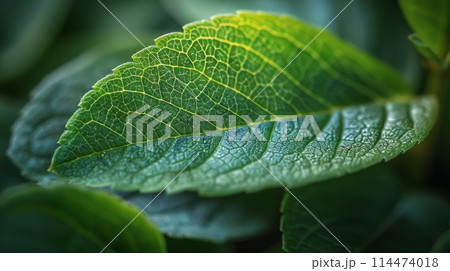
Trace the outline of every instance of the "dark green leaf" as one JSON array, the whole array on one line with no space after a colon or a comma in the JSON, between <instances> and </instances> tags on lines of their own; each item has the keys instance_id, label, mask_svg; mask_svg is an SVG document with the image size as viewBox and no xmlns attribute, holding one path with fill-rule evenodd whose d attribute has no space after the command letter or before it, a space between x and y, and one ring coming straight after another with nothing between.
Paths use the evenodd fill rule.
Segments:
<instances>
[{"instance_id":1,"label":"dark green leaf","mask_svg":"<svg viewBox=\"0 0 450 271\"><path fill-rule=\"evenodd\" d=\"M281 199L280 191L269 191L271 190L253 194L241 194L232 196L217 198L202 198L193 193L187 192L173 195L161 194L144 212L150 220L157 225L160 230L170 236L178 238L187 238L200 239L218 242L223 242L229 240L238 240L247 238L264 233L274 227L278 220L279 212L279 203ZM140 208L144 208L157 194L144 194L132 193L123 197L127 200Z\"/></svg>"},{"instance_id":2,"label":"dark green leaf","mask_svg":"<svg viewBox=\"0 0 450 271\"><path fill-rule=\"evenodd\" d=\"M3 194L0 200L0 252L99 252L138 214L138 210L117 198L103 192L91 191L68 186L58 186L46 189L34 186L31 186L9 191ZM111 244L106 251L111 252L165 252L164 238L158 231L144 216L140 215Z\"/></svg>"},{"instance_id":3,"label":"dark green leaf","mask_svg":"<svg viewBox=\"0 0 450 271\"><path fill-rule=\"evenodd\" d=\"M290 188L353 171L390 159L407 150L425 138L433 123L436 115L435 100L430 97L414 98L400 76L391 69L327 33L323 33L286 70L281 70L320 31L290 17L258 13L241 13L236 16L221 16L185 27L184 33L170 34L157 39L156 46L148 47L133 56L134 63L127 63L114 69L114 73L96 83L93 90L83 97L79 109L72 117L59 141L60 145L53 158L51 170L63 178L76 183L98 186L110 185L116 189L139 189L144 192L159 191L181 172L176 181L166 188L168 192L195 190L202 194L215 195L259 190L279 185L258 162L258 158L275 174L284 180ZM146 106L171 114L155 130L153 140L144 135L139 141L127 141L127 117ZM193 117L200 115L219 115L225 118L221 136L211 137L202 131L198 142L194 136ZM301 127L305 115L313 115L322 131L325 140L311 136L304 140ZM266 118L259 128L266 141L256 140L254 133L248 142L243 140L250 129L241 115L248 115L253 121L262 114ZM281 135L284 120L291 119L285 141ZM145 142L154 147L153 152L139 146L135 143ZM172 133L164 142L159 144L167 127ZM230 131L236 131L238 141L230 140ZM237 116L236 124L228 124L229 116ZM215 124L210 123L206 130L216 129ZM280 75L273 83L271 78L281 71ZM274 119L267 115L277 115Z\"/></svg>"},{"instance_id":4,"label":"dark green leaf","mask_svg":"<svg viewBox=\"0 0 450 271\"><path fill-rule=\"evenodd\" d=\"M423 193L404 194L397 204L393 209L391 215L386 219L385 223L369 246L364 251L371 252L427 252L431 251L434 244L441 234L450 229L450 206L447 201L434 195Z\"/></svg>"},{"instance_id":5,"label":"dark green leaf","mask_svg":"<svg viewBox=\"0 0 450 271\"><path fill-rule=\"evenodd\" d=\"M0 171L2 175L2 178L0 182L0 191L1 191L11 186L24 182L25 180L19 176L19 170L12 164L10 160L7 156L5 151L8 146L10 138L10 128L12 124L19 115L20 109L23 104L22 101L19 101L4 97L0 97L0 116L4 116L0 118Z\"/></svg>"},{"instance_id":6,"label":"dark green leaf","mask_svg":"<svg viewBox=\"0 0 450 271\"><path fill-rule=\"evenodd\" d=\"M326 183L315 184L293 191L297 198L303 202L347 248L354 252L429 252L438 236L450 228L450 205L441 199L425 194L406 194L402 195L395 177L385 169L376 167ZM282 208L283 215L281 225L284 249L289 252L346 252L340 243L316 221L300 204L293 196L287 193Z\"/></svg>"}]
</instances>

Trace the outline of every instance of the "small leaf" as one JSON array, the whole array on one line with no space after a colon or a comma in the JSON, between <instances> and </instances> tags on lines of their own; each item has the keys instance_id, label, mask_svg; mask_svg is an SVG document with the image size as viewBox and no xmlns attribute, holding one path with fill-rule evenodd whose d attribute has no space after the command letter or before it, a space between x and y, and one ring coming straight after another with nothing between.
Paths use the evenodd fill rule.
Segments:
<instances>
[{"instance_id":1,"label":"small leaf","mask_svg":"<svg viewBox=\"0 0 450 271\"><path fill-rule=\"evenodd\" d=\"M281 186L260 164L259 160L291 188L361 169L381 161L391 159L425 138L433 123L436 115L435 99L428 97L414 98L410 90L396 72L327 33L322 33L291 65L282 70L320 31L292 18L261 13L238 13L237 16L215 16L211 22L204 21L186 26L183 33L169 34L156 40L156 46L149 47L133 55L134 62L123 64L94 85L94 89L84 96L80 104L81 108L70 119L59 141L60 145L53 158L51 170L71 182L97 186L111 186L116 189L132 190L139 189L144 192L160 191L177 175L176 181L166 188L170 192L193 190L206 195L221 195ZM155 137L144 136L139 140L130 142L127 138L128 115L150 108L169 114L154 131ZM211 136L204 131L219 128L212 123L200 133L198 142L194 135L193 118L200 115L217 115L224 118L224 125L220 130L222 136ZM305 134L301 126L307 115L313 115L324 138L315 138L311 129ZM259 127L260 135L268 141L257 140L254 133L248 140L244 140L255 124L246 123L244 115L255 121L260 116L266 117ZM287 128L287 137L283 139L284 123L293 118ZM153 148L151 152L135 143L146 143ZM235 131L239 140L230 140L230 133ZM236 123L229 122L230 117L236 117ZM168 128L172 136L165 137ZM138 129L137 134L145 134Z\"/></svg>"},{"instance_id":2,"label":"small leaf","mask_svg":"<svg viewBox=\"0 0 450 271\"><path fill-rule=\"evenodd\" d=\"M416 0L399 0L400 5L407 20L420 39L421 39L442 61L449 50L450 42L450 21L449 17L450 11L450 1L446 0L434 0L430 1Z\"/></svg>"},{"instance_id":3,"label":"small leaf","mask_svg":"<svg viewBox=\"0 0 450 271\"><path fill-rule=\"evenodd\" d=\"M278 220L279 212L279 204L281 197L279 191L263 191L263 192L252 194L242 194L225 197L215 198L202 198L193 193L188 192L170 195L162 194L155 200L149 208L146 208L145 213L150 220L163 232L172 237L179 238L201 239L216 242L222 242L232 240L239 240L255 236L266 232L273 228ZM122 197L142 209L155 197L156 193L152 194L145 194L131 193Z\"/></svg>"},{"instance_id":4,"label":"small leaf","mask_svg":"<svg viewBox=\"0 0 450 271\"><path fill-rule=\"evenodd\" d=\"M444 59L443 63L443 67L446 68L450 66L450 50L447 55Z\"/></svg>"},{"instance_id":5,"label":"small leaf","mask_svg":"<svg viewBox=\"0 0 450 271\"><path fill-rule=\"evenodd\" d=\"M138 214L138 210L125 203L117 198L103 192L81 189L69 186L58 186L46 189L34 186L27 186L4 193L0 200L0 219L1 223L0 240L0 252L99 252ZM109 246L105 252L165 252L164 238L158 231L144 216L140 215Z\"/></svg>"},{"instance_id":6,"label":"small leaf","mask_svg":"<svg viewBox=\"0 0 450 271\"><path fill-rule=\"evenodd\" d=\"M417 34L412 34L408 36L409 39L413 44L419 53L420 53L425 57L428 59L435 61L437 64L442 65L441 61L437 55L431 50L431 48L426 45L420 38Z\"/></svg>"},{"instance_id":7,"label":"small leaf","mask_svg":"<svg viewBox=\"0 0 450 271\"><path fill-rule=\"evenodd\" d=\"M384 168L375 167L361 172L343 177L338 180L316 184L293 190L294 195L305 204L347 248L354 252L429 252L435 241L444 231L449 229L450 205L443 200L439 198L425 194L402 194L394 176ZM342 245L313 218L309 212L290 194L286 194L282 207L283 216L281 222L281 227L283 234L283 248L289 252L346 252Z\"/></svg>"}]
</instances>

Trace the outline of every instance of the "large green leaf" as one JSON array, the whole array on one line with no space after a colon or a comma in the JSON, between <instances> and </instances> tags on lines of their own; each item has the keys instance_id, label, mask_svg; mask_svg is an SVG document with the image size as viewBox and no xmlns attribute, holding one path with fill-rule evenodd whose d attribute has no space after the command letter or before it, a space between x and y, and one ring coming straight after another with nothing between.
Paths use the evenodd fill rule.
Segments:
<instances>
[{"instance_id":1,"label":"large green leaf","mask_svg":"<svg viewBox=\"0 0 450 271\"><path fill-rule=\"evenodd\" d=\"M413 29L418 35L426 46L428 46L442 61L450 49L450 1L446 0L435 0L431 1L417 0L398 0L406 18Z\"/></svg>"},{"instance_id":2,"label":"large green leaf","mask_svg":"<svg viewBox=\"0 0 450 271\"><path fill-rule=\"evenodd\" d=\"M400 76L393 70L325 32L283 71L283 69L320 31L292 18L261 13L240 13L236 16L215 16L211 22L205 21L186 26L183 33L169 34L156 40L156 44L135 54L132 63L125 63L94 85L94 89L84 96L77 111L67 124L67 130L59 140L60 145L53 158L51 169L64 179L93 186L112 186L117 189L156 191L166 186L183 168L187 167L167 189L168 191L195 190L203 194L227 194L245 191L254 191L279 185L258 162L258 159L291 187L298 186L360 169L397 156L425 138L433 123L436 114L435 101L430 97L414 98ZM126 139L127 116L145 106L171 114L155 128L153 141L143 135L143 141L154 148L151 152ZM193 117L199 115L220 115L224 117L223 135L214 137L204 131L218 128L212 123L203 128L198 141L193 135ZM301 125L306 115L313 114L321 130L325 141L313 136L300 140ZM242 115L248 115L254 122L260 114L266 117L258 127L266 141L257 140L254 133L246 140L248 132L256 125L246 123ZM162 138L167 126L173 135L160 144L155 140ZM288 122L286 139L282 137L283 123L293 118L293 122ZM229 125L229 116L236 116L236 124ZM230 140L230 132L236 132L236 140ZM278 115L273 120L267 115Z\"/></svg>"},{"instance_id":3,"label":"large green leaf","mask_svg":"<svg viewBox=\"0 0 450 271\"><path fill-rule=\"evenodd\" d=\"M79 100L102 73L107 73L113 66L125 61L125 56L137 49L135 45L107 49L102 47L87 52L54 72L33 90L32 98L23 111L22 115L14 126L12 138L9 150L9 155L25 176L42 184L47 184L57 181L63 181L54 174L48 171L53 153L57 147L56 143L60 135L64 130L64 125L75 111ZM158 197L146 211L147 216L163 233L176 237L202 239L218 242L229 240L238 240L263 233L271 229L278 219L278 206L282 195L277 191L266 191L253 195L242 194L234 196L219 198L202 198L192 193L182 193L171 195L163 194ZM122 195L126 200L142 208L155 197L155 193L148 194L131 193ZM4 160L3 174L11 165ZM9 115L13 114L3 106L0 110ZM5 129L9 129L12 119L4 125ZM8 185L2 181L2 186Z\"/></svg>"},{"instance_id":4,"label":"large green leaf","mask_svg":"<svg viewBox=\"0 0 450 271\"><path fill-rule=\"evenodd\" d=\"M325 183L320 183L293 190L293 194L306 206L310 209L319 220L349 249L353 252L429 252L440 235L450 227L450 204L438 197L423 193L408 193L402 194L394 175L385 169L377 167ZM346 252L343 246L313 218L309 212L291 194L286 194L282 207L283 216L281 222L281 228L283 232L283 248L289 252Z\"/></svg>"},{"instance_id":5,"label":"large green leaf","mask_svg":"<svg viewBox=\"0 0 450 271\"><path fill-rule=\"evenodd\" d=\"M69 186L58 186L46 189L34 186L28 186L6 192L0 197L0 219L1 223L0 240L0 252L100 252L136 215L137 217L108 247L105 251L110 252L165 252L165 242L163 237L156 228L142 215L138 216L138 210L119 199L103 192L86 190Z\"/></svg>"}]
</instances>

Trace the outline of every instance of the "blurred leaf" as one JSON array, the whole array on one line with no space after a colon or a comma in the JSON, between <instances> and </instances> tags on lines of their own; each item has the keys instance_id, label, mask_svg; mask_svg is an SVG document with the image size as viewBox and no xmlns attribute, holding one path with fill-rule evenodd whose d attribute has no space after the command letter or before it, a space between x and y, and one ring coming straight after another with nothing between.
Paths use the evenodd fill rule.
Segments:
<instances>
[{"instance_id":1,"label":"blurred leaf","mask_svg":"<svg viewBox=\"0 0 450 271\"><path fill-rule=\"evenodd\" d=\"M444 61L443 66L446 68L450 66L450 51L445 58Z\"/></svg>"},{"instance_id":2,"label":"blurred leaf","mask_svg":"<svg viewBox=\"0 0 450 271\"><path fill-rule=\"evenodd\" d=\"M202 198L193 193L187 192L173 195L161 194L144 212L150 220L157 225L160 230L172 237L179 238L202 239L217 242L246 239L266 232L273 228L278 220L279 212L279 203L281 199L281 193L277 190L269 190L258 193L250 194L241 194L232 196L216 198ZM142 209L155 197L156 193L146 194L131 193L122 197Z\"/></svg>"},{"instance_id":3,"label":"blurred leaf","mask_svg":"<svg viewBox=\"0 0 450 271\"><path fill-rule=\"evenodd\" d=\"M37 60L40 55L56 35L61 26L70 5L70 0L64 0L55 1L51 0L26 0L14 1L2 0L0 3L0 16L1 20L0 27L0 34L2 38L0 44L0 81L4 81L17 76Z\"/></svg>"},{"instance_id":4,"label":"blurred leaf","mask_svg":"<svg viewBox=\"0 0 450 271\"><path fill-rule=\"evenodd\" d=\"M62 132L67 121L77 108L78 101L101 76L111 71L112 68L128 60L132 52L140 48L138 42L131 45L117 45L117 40L114 47L100 47L84 54L48 75L32 92L30 101L23 110L22 116L15 122L8 152L9 155L25 176L33 180L48 183L58 178L54 174L47 171L50 165L52 155L57 147L57 141Z\"/></svg>"},{"instance_id":5,"label":"blurred leaf","mask_svg":"<svg viewBox=\"0 0 450 271\"><path fill-rule=\"evenodd\" d=\"M437 64L442 65L441 61L437 55L432 51L430 47L425 44L416 33L408 36L409 40L413 43L418 52L420 52L423 56L427 58L427 59L434 60Z\"/></svg>"},{"instance_id":6,"label":"blurred leaf","mask_svg":"<svg viewBox=\"0 0 450 271\"><path fill-rule=\"evenodd\" d=\"M264 251L264 253L285 253L285 252L282 247L282 243L280 240L279 242L273 245Z\"/></svg>"},{"instance_id":7,"label":"blurred leaf","mask_svg":"<svg viewBox=\"0 0 450 271\"><path fill-rule=\"evenodd\" d=\"M24 180L19 176L19 172L15 166L11 162L9 158L7 157L6 152L10 138L11 128L12 123L14 122L19 115L19 112L22 105L22 101L8 98L4 97L0 97L0 164L0 170L2 177L0 183L0 191L1 191L11 186L24 182Z\"/></svg>"},{"instance_id":8,"label":"blurred leaf","mask_svg":"<svg viewBox=\"0 0 450 271\"><path fill-rule=\"evenodd\" d=\"M399 0L400 5L406 18L413 29L424 43L425 43L442 61L448 52L450 44L450 1L446 0L434 0L430 1L418 0Z\"/></svg>"},{"instance_id":9,"label":"blurred leaf","mask_svg":"<svg viewBox=\"0 0 450 271\"><path fill-rule=\"evenodd\" d=\"M327 227L343 244L353 252L429 252L438 236L450 228L450 204L436 197L425 194L402 194L394 176L384 168L376 167L326 183L319 183L292 191ZM282 208L283 215L281 225L284 249L289 252L342 252L346 251L300 204L296 199L287 193Z\"/></svg>"},{"instance_id":10,"label":"blurred leaf","mask_svg":"<svg viewBox=\"0 0 450 271\"><path fill-rule=\"evenodd\" d=\"M51 170L63 178L75 183L96 186L110 186L119 190L161 191L177 174L177 181L166 188L168 192L192 190L204 195L226 195L245 191L252 192L279 185L258 162L260 160L291 187L296 187L360 169L397 156L425 138L433 123L437 112L434 99L430 96L415 98L399 74L388 67L325 32L295 61L286 69L282 69L320 31L292 18L262 13L241 12L236 15L221 16L185 27L184 32L165 35L156 40L156 44L133 55L134 63L125 63L94 85L93 89L82 98L79 109L68 122L52 161ZM169 114L162 124L155 127L153 138L139 128L134 134L145 135L135 140L130 139L127 125L129 115L146 107ZM192 125L194 116L217 115L224 117L224 126L219 128L220 136L206 136L204 131L218 129L209 121L196 141ZM314 138L312 129L303 141L305 115L312 115L322 129L323 138ZM264 140L256 140L254 133L249 140L242 140L254 124L244 121L243 114L254 120L259 116L265 118L259 127ZM290 122L287 138L283 139L282 130L285 122ZM159 142L167 129L173 132L163 143ZM136 142L153 146L153 152L139 146ZM230 139L229 131L236 131L236 140ZM237 122L230 124L227 120L231 116L235 116ZM182 171L195 156L195 161ZM149 117L146 111L139 115ZM279 75L272 83L272 77Z\"/></svg>"},{"instance_id":11,"label":"blurred leaf","mask_svg":"<svg viewBox=\"0 0 450 271\"><path fill-rule=\"evenodd\" d=\"M34 186L29 186L5 192L0 199L0 252L99 252L138 214L138 210L125 203L117 198L102 192L87 190L69 186L58 186L46 189ZM158 231L144 216L140 215L113 241L105 251L110 252L165 252L165 242L163 237Z\"/></svg>"},{"instance_id":12,"label":"blurred leaf","mask_svg":"<svg viewBox=\"0 0 450 271\"><path fill-rule=\"evenodd\" d=\"M380 227L384 218L388 216L399 197L400 190L393 177L376 166L361 172L324 183L311 185L292 191L296 196L300 200L352 251L360 251L370 239L371 235ZM282 205L283 216L281 222L281 229L283 233L283 248L289 252L345 252L344 248L314 219L296 199L287 193Z\"/></svg>"},{"instance_id":13,"label":"blurred leaf","mask_svg":"<svg viewBox=\"0 0 450 271\"><path fill-rule=\"evenodd\" d=\"M450 253L450 230L448 230L439 237L435 243L432 249L432 252L437 252Z\"/></svg>"},{"instance_id":14,"label":"blurred leaf","mask_svg":"<svg viewBox=\"0 0 450 271\"><path fill-rule=\"evenodd\" d=\"M158 0L129 0L125 1L119 0L102 0L102 3L129 29L140 39L149 32L159 31L166 28L167 21L166 20L167 14ZM133 37L127 31L98 1L74 1L71 11L71 17L68 18L69 30L75 33L91 33L101 37L106 36L114 36L118 39L122 39L126 40L135 41Z\"/></svg>"},{"instance_id":15,"label":"blurred leaf","mask_svg":"<svg viewBox=\"0 0 450 271\"><path fill-rule=\"evenodd\" d=\"M390 214L386 219L383 226L365 250L368 252L384 252L388 253L401 252L429 252L440 235L450 229L450 206L447 201L434 195L423 193L408 193L403 195Z\"/></svg>"}]
</instances>

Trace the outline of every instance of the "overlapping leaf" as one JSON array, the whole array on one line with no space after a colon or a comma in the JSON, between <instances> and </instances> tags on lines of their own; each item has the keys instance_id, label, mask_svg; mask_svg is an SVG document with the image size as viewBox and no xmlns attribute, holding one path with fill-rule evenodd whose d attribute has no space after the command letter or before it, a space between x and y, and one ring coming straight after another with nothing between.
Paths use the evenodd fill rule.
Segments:
<instances>
[{"instance_id":1,"label":"overlapping leaf","mask_svg":"<svg viewBox=\"0 0 450 271\"><path fill-rule=\"evenodd\" d=\"M429 252L434 246L436 250L444 250L446 243L444 232L449 230L450 224L450 204L439 197L425 193L402 193L394 175L384 168L372 168L365 171L343 177L338 180L312 185L292 191L339 240L338 242L293 196L287 193L282 208L283 216L281 222L281 229L283 233L283 248L289 252L346 252L340 241L352 252ZM437 239L443 234L440 240Z\"/></svg>"},{"instance_id":2,"label":"overlapping leaf","mask_svg":"<svg viewBox=\"0 0 450 271\"><path fill-rule=\"evenodd\" d=\"M202 198L195 194L187 192L170 195L162 194L144 212L151 221L156 224L161 231L175 238L181 238L198 239L216 242L223 242L233 240L241 240L261 234L275 228L279 219L279 203L281 199L280 191L263 191L263 192L246 195L237 195L215 198ZM143 208L155 197L156 193L148 194L131 193L128 195L123 195L125 199L140 208Z\"/></svg>"},{"instance_id":3,"label":"overlapping leaf","mask_svg":"<svg viewBox=\"0 0 450 271\"><path fill-rule=\"evenodd\" d=\"M99 252L135 217L134 222L113 241L105 251L110 252L165 252L165 242L163 237L156 228L142 215L137 216L139 211L120 199L103 192L81 189L69 186L61 186L44 189L36 186L29 186L6 192L2 195L0 202L0 219L1 223L0 240L0 252Z\"/></svg>"},{"instance_id":4,"label":"overlapping leaf","mask_svg":"<svg viewBox=\"0 0 450 271\"><path fill-rule=\"evenodd\" d=\"M400 5L406 18L413 29L416 32L416 36L411 39L414 44L420 48L424 48L419 50L423 55L432 59L437 58L443 61L448 54L450 49L450 20L448 15L450 12L450 1L446 0L425 1L417 0L399 0Z\"/></svg>"},{"instance_id":5,"label":"overlapping leaf","mask_svg":"<svg viewBox=\"0 0 450 271\"><path fill-rule=\"evenodd\" d=\"M84 54L73 61L68 63L47 76L32 92L30 102L24 107L23 112L19 119L14 123L12 136L8 151L9 156L22 171L23 175L33 180L46 183L59 179L55 174L47 171L50 165L52 155L57 147L57 141L64 129L64 125L70 117L77 109L77 105L82 96L86 93L90 86L96 82L103 74L107 73L115 66L126 60L131 53L140 46L115 45L111 48L98 48Z\"/></svg>"},{"instance_id":6,"label":"overlapping leaf","mask_svg":"<svg viewBox=\"0 0 450 271\"><path fill-rule=\"evenodd\" d=\"M12 138L9 149L9 155L25 176L42 184L46 184L61 181L55 174L47 171L60 134L63 132L65 123L76 110L77 104L81 98L98 77L107 72L116 65L124 61L140 44L114 46L109 48L99 47L84 54L69 63L58 69L41 82L33 91L32 98L23 111L22 115L14 126ZM230 240L239 240L264 233L275 226L279 215L278 208L281 195L278 191L266 191L250 195L243 194L218 198L202 198L193 193L181 193L172 195L162 194L153 202L151 208L146 209L146 215L163 233L178 238L200 239L217 242L222 242ZM120 196L142 209L155 197L156 193L141 194L137 193L128 193ZM5 166L4 171L11 165L4 161ZM10 127L10 120L4 127ZM4 112L12 115L9 111Z\"/></svg>"},{"instance_id":7,"label":"overlapping leaf","mask_svg":"<svg viewBox=\"0 0 450 271\"><path fill-rule=\"evenodd\" d=\"M188 166L169 187L167 191L195 190L203 194L228 194L243 191L253 191L279 185L258 162L259 161L291 187L297 186L364 168L385 159L391 159L425 138L433 123L436 112L434 100L430 97L414 98L400 76L391 69L327 33L323 33L309 47L304 48L320 31L289 17L258 13L240 13L234 15L214 17L211 22L205 21L186 26L183 33L170 34L157 39L156 44L135 54L132 62L117 67L114 72L96 83L93 90L82 99L79 109L67 124L67 130L60 138L61 147L55 153L51 169L60 176L73 182L96 186L110 185L118 189L153 191L162 189L184 168ZM153 144L153 152L126 140L126 117L144 106L170 113L169 117L155 129L153 138L143 135L143 143ZM205 123L198 142L193 136L193 117L200 115L223 115L222 136L211 136L203 131L219 128L212 123ZM297 141L305 115L314 115L325 140L321 141L313 136ZM266 120L258 126L265 140L256 140L254 135L248 140L243 140L251 129L242 116L247 115L253 120L264 114ZM295 121L287 123L287 141L282 136L283 122L294 117ZM172 133L168 139L158 144L168 126ZM285 69L282 69L303 49L303 53ZM228 123L230 116L236 116L236 125ZM230 132L236 132L236 141L230 140ZM274 120L267 115L278 115Z\"/></svg>"}]
</instances>

